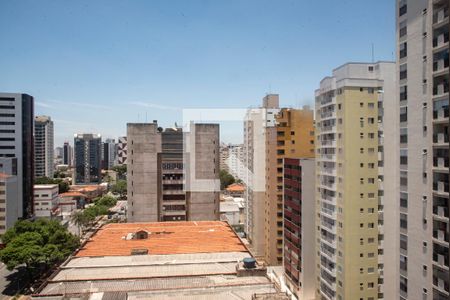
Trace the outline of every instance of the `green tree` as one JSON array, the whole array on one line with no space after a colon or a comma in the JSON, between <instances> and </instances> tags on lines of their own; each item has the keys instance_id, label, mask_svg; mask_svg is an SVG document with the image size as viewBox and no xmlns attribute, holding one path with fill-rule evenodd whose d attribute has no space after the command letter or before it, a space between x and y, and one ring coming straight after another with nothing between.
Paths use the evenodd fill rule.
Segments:
<instances>
[{"instance_id":1,"label":"green tree","mask_svg":"<svg viewBox=\"0 0 450 300\"><path fill-rule=\"evenodd\" d=\"M68 191L69 189L69 183L60 178L52 178L54 179L47 177L39 177L35 179L35 184L58 184L59 193L64 193Z\"/></svg>"},{"instance_id":2,"label":"green tree","mask_svg":"<svg viewBox=\"0 0 450 300\"><path fill-rule=\"evenodd\" d=\"M47 269L67 258L80 244L79 239L70 233L61 225L56 221L51 221L44 219L40 219L34 222L26 220L20 220L2 236L2 241L7 245L0 252L0 260L11 270L20 265L24 264L31 278L39 273L43 269Z\"/></svg>"},{"instance_id":3,"label":"green tree","mask_svg":"<svg viewBox=\"0 0 450 300\"><path fill-rule=\"evenodd\" d=\"M121 179L125 179L126 177L127 169L127 165L116 165L118 166L113 166L112 169L113 171L117 172L118 178Z\"/></svg>"},{"instance_id":4,"label":"green tree","mask_svg":"<svg viewBox=\"0 0 450 300\"><path fill-rule=\"evenodd\" d=\"M235 178L225 170L220 170L220 171L219 175L220 179L221 190L223 190L227 187L235 182Z\"/></svg>"},{"instance_id":5,"label":"green tree","mask_svg":"<svg viewBox=\"0 0 450 300\"><path fill-rule=\"evenodd\" d=\"M119 194L121 197L122 198L126 196L127 192L127 181L125 180L118 180L116 184L111 187L111 192L116 193L114 194Z\"/></svg>"},{"instance_id":6,"label":"green tree","mask_svg":"<svg viewBox=\"0 0 450 300\"><path fill-rule=\"evenodd\" d=\"M75 224L78 228L79 230L80 235L82 231L89 223L89 220L88 220L86 215L82 212L84 211L76 211L71 214L71 222Z\"/></svg>"},{"instance_id":7,"label":"green tree","mask_svg":"<svg viewBox=\"0 0 450 300\"><path fill-rule=\"evenodd\" d=\"M114 197L110 196L103 196L98 198L97 198L94 200L95 206L104 206L108 208L113 207L117 204L117 200Z\"/></svg>"}]
</instances>

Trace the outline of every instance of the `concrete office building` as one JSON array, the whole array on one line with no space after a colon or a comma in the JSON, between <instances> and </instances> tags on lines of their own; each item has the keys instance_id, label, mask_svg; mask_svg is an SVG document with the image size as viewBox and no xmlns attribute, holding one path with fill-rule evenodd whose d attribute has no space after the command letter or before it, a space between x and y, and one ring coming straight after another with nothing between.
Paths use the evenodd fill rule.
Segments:
<instances>
[{"instance_id":1,"label":"concrete office building","mask_svg":"<svg viewBox=\"0 0 450 300\"><path fill-rule=\"evenodd\" d=\"M266 148L267 150L266 139L267 131L272 130L276 125L275 116L279 111L279 96L275 94L269 94L264 97L262 106L258 108L250 108L247 112L244 121L244 162L246 167L246 171L244 179L247 189L245 197L246 205L246 218L245 231L250 244L251 249L256 257L264 259L265 255L265 213L266 165Z\"/></svg>"},{"instance_id":2,"label":"concrete office building","mask_svg":"<svg viewBox=\"0 0 450 300\"><path fill-rule=\"evenodd\" d=\"M101 183L101 136L98 134L75 134L74 139L74 169L73 184L77 185L84 184Z\"/></svg>"},{"instance_id":3,"label":"concrete office building","mask_svg":"<svg viewBox=\"0 0 450 300\"><path fill-rule=\"evenodd\" d=\"M114 139L106 139L104 143L102 145L102 168L105 170L110 170L115 164L117 153L116 144Z\"/></svg>"},{"instance_id":4,"label":"concrete office building","mask_svg":"<svg viewBox=\"0 0 450 300\"><path fill-rule=\"evenodd\" d=\"M316 285L315 246L316 234L315 221L315 163L314 159L299 159L285 158L283 161L283 205L284 212L283 217L283 227L284 231L283 240L283 264L286 284L291 292L299 299L311 300L315 298Z\"/></svg>"},{"instance_id":5,"label":"concrete office building","mask_svg":"<svg viewBox=\"0 0 450 300\"><path fill-rule=\"evenodd\" d=\"M68 165L70 168L73 164L73 149L70 145L69 142L64 142L63 149L62 157L63 159L63 164Z\"/></svg>"},{"instance_id":6,"label":"concrete office building","mask_svg":"<svg viewBox=\"0 0 450 300\"><path fill-rule=\"evenodd\" d=\"M46 116L36 116L34 125L34 150L35 172L35 177L46 177L53 178L54 170L54 131L53 122L50 117Z\"/></svg>"},{"instance_id":7,"label":"concrete office building","mask_svg":"<svg viewBox=\"0 0 450 300\"><path fill-rule=\"evenodd\" d=\"M39 184L34 186L34 198L35 216L37 217L52 218L55 214L58 207L59 197L59 189L58 184Z\"/></svg>"},{"instance_id":8,"label":"concrete office building","mask_svg":"<svg viewBox=\"0 0 450 300\"><path fill-rule=\"evenodd\" d=\"M387 265L395 267L396 257L387 246L395 245L398 239L394 230L383 231L383 226L391 229L397 226L396 220L383 214L394 214L398 209L395 200L395 192L398 181L395 168L384 169L383 165L396 166L397 141L394 134L397 130L395 109L396 99L395 86L395 64L390 62L377 63L348 63L334 70L333 76L324 78L316 92L316 190L317 258L317 297L321 299L394 299L385 297L383 282L387 282L388 272L383 268ZM389 128L389 136L384 136L383 127Z\"/></svg>"},{"instance_id":9,"label":"concrete office building","mask_svg":"<svg viewBox=\"0 0 450 300\"><path fill-rule=\"evenodd\" d=\"M33 135L34 113L34 100L32 96L26 94L4 93L0 93L0 166L0 172L17 176L18 192L18 199L17 214L18 218L30 218L33 214L33 194L34 172L34 142ZM4 163L11 167L5 169Z\"/></svg>"},{"instance_id":10,"label":"concrete office building","mask_svg":"<svg viewBox=\"0 0 450 300\"><path fill-rule=\"evenodd\" d=\"M305 158L310 158L314 157L314 112L306 106L302 109L291 109L283 108L275 115L276 127L267 128L266 132L265 177L265 187L264 209L265 215L264 219L265 257L265 262L271 265L281 265L283 256L283 159L288 157Z\"/></svg>"},{"instance_id":11,"label":"concrete office building","mask_svg":"<svg viewBox=\"0 0 450 300\"><path fill-rule=\"evenodd\" d=\"M403 299L450 299L449 252L449 76L449 0L426 0L408 1L396 1L397 47L397 74L399 81L397 93L401 96L397 108L400 112L397 121L400 127L400 161L397 165L400 170L399 212L396 217L399 221L398 229L400 242L397 247L400 263L396 265L396 276L392 290L392 297Z\"/></svg>"},{"instance_id":12,"label":"concrete office building","mask_svg":"<svg viewBox=\"0 0 450 300\"><path fill-rule=\"evenodd\" d=\"M127 160L128 211L128 222L190 220L188 221L205 220L217 220L219 216L219 126L215 124L191 124L189 132L183 132L182 128L172 128L162 129L155 120L153 123L127 124L127 136L128 146Z\"/></svg>"}]
</instances>

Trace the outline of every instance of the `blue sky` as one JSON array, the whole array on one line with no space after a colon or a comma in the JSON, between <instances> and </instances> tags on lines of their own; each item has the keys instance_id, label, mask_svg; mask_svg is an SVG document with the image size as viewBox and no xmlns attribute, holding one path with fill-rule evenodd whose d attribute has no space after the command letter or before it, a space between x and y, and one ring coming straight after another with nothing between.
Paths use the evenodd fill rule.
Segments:
<instances>
[{"instance_id":1,"label":"blue sky","mask_svg":"<svg viewBox=\"0 0 450 300\"><path fill-rule=\"evenodd\" d=\"M176 121L181 122L181 108L242 108L259 105L263 96L270 92L280 94L281 104L287 106L313 105L314 90L323 77L330 74L332 69L348 61L371 61L371 43L375 45L375 60L393 60L395 48L395 0L323 0L272 1L220 0L199 1L195 0L89 1L16 1L0 1L0 91L29 93L35 97L37 114L51 115L55 122L55 143L60 144L65 140L73 141L73 134L77 132L95 132L107 137L116 138L126 133L126 123L156 119L164 126L170 126ZM236 122L222 132L225 141L237 141L241 126Z\"/></svg>"}]
</instances>

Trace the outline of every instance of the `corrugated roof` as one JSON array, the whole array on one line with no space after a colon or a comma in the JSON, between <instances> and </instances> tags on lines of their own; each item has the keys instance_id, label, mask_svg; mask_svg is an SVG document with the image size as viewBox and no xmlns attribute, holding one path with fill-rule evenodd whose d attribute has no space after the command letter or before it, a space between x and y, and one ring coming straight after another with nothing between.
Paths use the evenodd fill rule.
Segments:
<instances>
[{"instance_id":1,"label":"corrugated roof","mask_svg":"<svg viewBox=\"0 0 450 300\"><path fill-rule=\"evenodd\" d=\"M190 222L168 222L146 223L130 223L108 224L102 227L85 245L76 255L78 257L120 256L131 255L132 249L147 249L149 255L177 254L224 252L247 252L247 249L236 235L230 226L226 222L214 221L192 221ZM126 236L141 230L145 230L150 233L147 239L135 239L125 240Z\"/></svg>"}]
</instances>

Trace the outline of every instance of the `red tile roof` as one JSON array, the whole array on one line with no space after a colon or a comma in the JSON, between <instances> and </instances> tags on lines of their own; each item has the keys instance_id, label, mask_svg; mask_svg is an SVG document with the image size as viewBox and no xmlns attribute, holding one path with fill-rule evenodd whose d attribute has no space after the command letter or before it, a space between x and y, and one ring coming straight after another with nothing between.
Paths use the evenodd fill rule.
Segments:
<instances>
[{"instance_id":1,"label":"red tile roof","mask_svg":"<svg viewBox=\"0 0 450 300\"><path fill-rule=\"evenodd\" d=\"M191 221L189 222L166 222L144 223L130 223L108 224L103 226L83 247L76 255L77 257L118 256L130 256L133 249L147 249L149 255L177 254L202 253L229 252L247 252L247 249L231 228L226 222L214 221ZM137 232L142 230L149 232L148 239L125 239L128 234Z\"/></svg>"},{"instance_id":2,"label":"red tile roof","mask_svg":"<svg viewBox=\"0 0 450 300\"><path fill-rule=\"evenodd\" d=\"M229 185L226 189L227 191L232 192L243 192L245 191L245 187L241 184L234 183L234 184Z\"/></svg>"},{"instance_id":3,"label":"red tile roof","mask_svg":"<svg viewBox=\"0 0 450 300\"><path fill-rule=\"evenodd\" d=\"M63 197L82 197L86 198L88 197L84 194L77 192L72 192L68 191L70 192L62 193L58 196Z\"/></svg>"}]
</instances>

